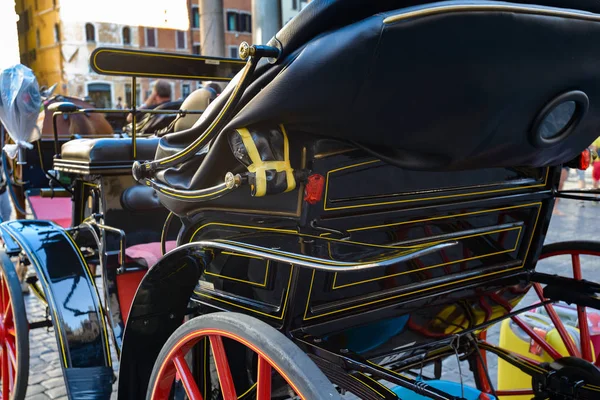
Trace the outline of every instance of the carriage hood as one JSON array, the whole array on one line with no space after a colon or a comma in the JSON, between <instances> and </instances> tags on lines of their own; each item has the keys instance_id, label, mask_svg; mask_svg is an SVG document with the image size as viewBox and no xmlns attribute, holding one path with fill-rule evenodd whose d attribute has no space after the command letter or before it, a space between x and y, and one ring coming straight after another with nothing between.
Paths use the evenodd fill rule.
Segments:
<instances>
[{"instance_id":1,"label":"carriage hood","mask_svg":"<svg viewBox=\"0 0 600 400\"><path fill-rule=\"evenodd\" d=\"M284 124L292 136L304 133L326 136L352 141L401 166L414 169L462 169L515 166L544 166L564 163L573 158L595 139L600 121L600 56L594 46L600 39L600 15L587 11L516 3L481 1L447 1L382 12L341 27L335 27L299 45L280 32L275 39L284 49L284 57L268 80L259 78L260 87L230 123L228 128L238 128L258 124ZM312 24L304 23L309 32Z\"/></svg>"}]
</instances>

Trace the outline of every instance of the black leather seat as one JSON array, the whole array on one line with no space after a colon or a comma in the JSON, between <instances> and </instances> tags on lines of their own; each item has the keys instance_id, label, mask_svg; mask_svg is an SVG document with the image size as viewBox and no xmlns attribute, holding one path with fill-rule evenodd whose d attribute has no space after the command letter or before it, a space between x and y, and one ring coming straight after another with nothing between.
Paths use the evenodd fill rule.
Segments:
<instances>
[{"instance_id":1,"label":"black leather seat","mask_svg":"<svg viewBox=\"0 0 600 400\"><path fill-rule=\"evenodd\" d=\"M62 146L61 159L71 161L93 164L123 164L132 162L132 138L99 138L97 139L79 139L69 141ZM136 143L138 159L153 159L158 143L158 138L152 137L150 138L137 138Z\"/></svg>"}]
</instances>

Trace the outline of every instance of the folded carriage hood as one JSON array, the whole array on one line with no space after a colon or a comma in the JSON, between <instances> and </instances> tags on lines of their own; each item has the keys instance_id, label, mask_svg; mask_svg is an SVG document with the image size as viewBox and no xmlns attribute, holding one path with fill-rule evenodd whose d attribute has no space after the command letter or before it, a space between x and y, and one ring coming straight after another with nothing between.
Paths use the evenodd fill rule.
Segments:
<instances>
[{"instance_id":1,"label":"folded carriage hood","mask_svg":"<svg viewBox=\"0 0 600 400\"><path fill-rule=\"evenodd\" d=\"M416 6L377 14L316 36L303 45L295 45L293 39L286 38L285 28L277 36L284 50L284 68L247 103L228 126L234 128L260 123L284 123L291 135L304 132L355 141L393 159L398 165L416 169L461 169L516 166L543 166L563 163L573 158L595 139L600 121L600 53L595 49L600 39L600 16L587 11L513 3L477 1L451 1ZM582 92L589 102L575 103L584 116L556 141L540 141L537 135L537 122L550 104L560 105L560 97L574 91ZM590 10L593 2L581 1L568 3ZM311 23L298 20L309 32L316 31ZM558 5L563 2L546 0L549 4ZM317 3L332 7L326 0Z\"/></svg>"}]
</instances>

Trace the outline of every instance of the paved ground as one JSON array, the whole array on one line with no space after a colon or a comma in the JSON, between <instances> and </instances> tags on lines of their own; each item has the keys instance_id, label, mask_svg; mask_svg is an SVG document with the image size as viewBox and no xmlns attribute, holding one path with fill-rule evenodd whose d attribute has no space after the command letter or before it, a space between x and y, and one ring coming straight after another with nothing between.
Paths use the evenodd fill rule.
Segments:
<instances>
[{"instance_id":1,"label":"paved ground","mask_svg":"<svg viewBox=\"0 0 600 400\"><path fill-rule=\"evenodd\" d=\"M61 371L54 334L52 330L38 329L30 333L30 344L31 348L29 384L27 399L35 400L58 399L66 399L66 393ZM561 200L557 208L565 215L556 215L551 223L546 241L548 243L565 240L584 239L595 239L600 240L600 206L589 203L583 205L579 201ZM45 314L45 310L33 295L27 295L26 302L29 319L34 320L42 319ZM564 259L540 265L541 271L569 275L569 261ZM444 379L460 382L456 359L449 358L444 365ZM583 265L585 278L600 282L600 265L595 265L589 260L584 260ZM462 364L463 383L472 384L468 367ZM492 343L497 343L499 328L494 326L490 331L488 337ZM490 357L491 367L490 372L494 382L496 379L495 358ZM575 177L571 176L565 188L577 186ZM521 304L530 304L534 298L528 294ZM587 185L591 185L591 179L588 171L587 178Z\"/></svg>"}]
</instances>

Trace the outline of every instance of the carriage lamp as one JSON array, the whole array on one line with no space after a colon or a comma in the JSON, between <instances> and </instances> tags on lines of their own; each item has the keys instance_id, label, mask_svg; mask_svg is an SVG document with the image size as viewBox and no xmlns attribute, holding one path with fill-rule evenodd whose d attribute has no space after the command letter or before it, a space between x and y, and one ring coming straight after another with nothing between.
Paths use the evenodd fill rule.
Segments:
<instances>
[{"instance_id":1,"label":"carriage lamp","mask_svg":"<svg viewBox=\"0 0 600 400\"><path fill-rule=\"evenodd\" d=\"M321 201L323 193L325 178L321 175L317 174L313 174L307 178L307 182L305 188L305 193L304 200L309 204L313 205Z\"/></svg>"}]
</instances>

